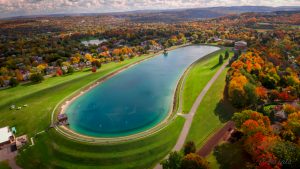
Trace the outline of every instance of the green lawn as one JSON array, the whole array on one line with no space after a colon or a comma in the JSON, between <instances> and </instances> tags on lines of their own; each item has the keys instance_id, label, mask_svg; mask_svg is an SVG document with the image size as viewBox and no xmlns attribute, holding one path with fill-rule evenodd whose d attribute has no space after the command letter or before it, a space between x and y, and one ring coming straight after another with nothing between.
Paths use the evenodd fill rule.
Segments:
<instances>
[{"instance_id":1,"label":"green lawn","mask_svg":"<svg viewBox=\"0 0 300 169\"><path fill-rule=\"evenodd\" d=\"M186 78L185 84L184 84L182 109L183 113L188 113L197 97L207 83L213 76L216 73L220 66L218 63L219 63L219 56L221 53L224 57L226 50L230 51L229 49L225 49L216 52L200 60L192 66ZM233 52L230 52L230 56L233 56Z\"/></svg>"},{"instance_id":2,"label":"green lawn","mask_svg":"<svg viewBox=\"0 0 300 169\"><path fill-rule=\"evenodd\" d=\"M16 161L25 169L46 168L77 168L75 169L87 168L126 169L124 168L141 169L148 168L153 166L168 153L175 144L178 136L184 123L184 119L182 117L178 117L171 124L160 132L144 139L120 144L108 145L94 145L79 143L68 140L52 130L50 132L40 135L35 139L36 145L26 148L26 150L21 152Z\"/></svg>"},{"instance_id":3,"label":"green lawn","mask_svg":"<svg viewBox=\"0 0 300 169\"><path fill-rule=\"evenodd\" d=\"M4 161L0 162L0 169L11 169L8 163L8 161Z\"/></svg>"},{"instance_id":4,"label":"green lawn","mask_svg":"<svg viewBox=\"0 0 300 169\"><path fill-rule=\"evenodd\" d=\"M210 88L199 106L195 116L186 141L194 141L197 147L200 148L205 142L209 136L222 126L223 126L225 122L229 120L234 110L227 100L223 99L224 89L226 84L225 79L228 68L226 68L221 74L214 84Z\"/></svg>"}]
</instances>

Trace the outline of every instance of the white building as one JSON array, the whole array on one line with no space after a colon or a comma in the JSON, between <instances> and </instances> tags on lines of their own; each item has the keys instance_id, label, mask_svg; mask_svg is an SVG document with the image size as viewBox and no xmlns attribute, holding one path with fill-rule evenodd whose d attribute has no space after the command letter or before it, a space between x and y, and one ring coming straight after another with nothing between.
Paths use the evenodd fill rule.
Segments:
<instances>
[{"instance_id":1,"label":"white building","mask_svg":"<svg viewBox=\"0 0 300 169\"><path fill-rule=\"evenodd\" d=\"M7 145L5 144L9 144L14 140L14 136L12 132L13 131L10 131L9 127L2 127L4 128L0 128L0 146Z\"/></svg>"}]
</instances>

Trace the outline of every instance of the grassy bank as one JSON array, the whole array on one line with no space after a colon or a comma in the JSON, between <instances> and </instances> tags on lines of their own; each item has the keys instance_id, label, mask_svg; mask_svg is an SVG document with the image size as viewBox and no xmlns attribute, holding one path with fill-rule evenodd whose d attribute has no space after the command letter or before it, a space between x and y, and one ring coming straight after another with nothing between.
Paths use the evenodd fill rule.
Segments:
<instances>
[{"instance_id":1,"label":"grassy bank","mask_svg":"<svg viewBox=\"0 0 300 169\"><path fill-rule=\"evenodd\" d=\"M192 66L186 78L185 84L184 84L182 109L183 113L188 113L190 110L197 97L204 87L217 71L221 65L219 63L219 56L221 53L224 57L226 50L230 51L231 50L225 48L208 56L203 59L199 60L197 63ZM230 52L230 56L233 56L233 52Z\"/></svg>"},{"instance_id":2,"label":"grassy bank","mask_svg":"<svg viewBox=\"0 0 300 169\"><path fill-rule=\"evenodd\" d=\"M47 133L38 136L36 140L36 145L27 148L26 151L22 151L18 157L18 164L19 164L26 169L43 168L75 168L79 169L84 168L94 168L117 169L134 168L138 169L143 168L148 168L154 165L168 153L175 144L178 136L184 123L184 119L182 117L178 117L171 124L160 132L156 134L141 140L138 140L125 143L110 145L93 145L74 142L63 137L53 130Z\"/></svg>"},{"instance_id":3,"label":"grassy bank","mask_svg":"<svg viewBox=\"0 0 300 169\"><path fill-rule=\"evenodd\" d=\"M233 108L223 96L224 90L226 84L225 79L228 68L226 68L215 82L208 91L198 108L188 135L187 140L193 140L196 144L197 148L200 148L205 142L209 136L222 126L226 122L229 120L234 110Z\"/></svg>"}]
</instances>

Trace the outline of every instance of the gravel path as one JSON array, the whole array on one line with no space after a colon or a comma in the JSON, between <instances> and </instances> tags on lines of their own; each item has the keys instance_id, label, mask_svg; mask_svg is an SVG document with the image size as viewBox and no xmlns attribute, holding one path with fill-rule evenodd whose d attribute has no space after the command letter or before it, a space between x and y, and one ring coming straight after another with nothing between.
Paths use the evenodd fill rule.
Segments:
<instances>
[{"instance_id":1,"label":"gravel path","mask_svg":"<svg viewBox=\"0 0 300 169\"><path fill-rule=\"evenodd\" d=\"M185 116L186 120L182 130L176 144L173 148L172 151L180 151L184 145L186 139L190 129L193 119L200 104L205 95L212 85L220 75L225 68L228 64L228 62L227 60L212 78L206 85L205 87L198 96L191 109L189 113ZM162 166L159 164L157 164L154 169L162 169Z\"/></svg>"}]
</instances>

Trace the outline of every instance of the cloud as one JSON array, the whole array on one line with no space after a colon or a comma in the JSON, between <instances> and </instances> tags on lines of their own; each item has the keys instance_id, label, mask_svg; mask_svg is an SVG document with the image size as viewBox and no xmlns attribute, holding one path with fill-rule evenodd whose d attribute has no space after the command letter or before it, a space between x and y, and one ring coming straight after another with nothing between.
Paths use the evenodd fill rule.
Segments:
<instances>
[{"instance_id":1,"label":"cloud","mask_svg":"<svg viewBox=\"0 0 300 169\"><path fill-rule=\"evenodd\" d=\"M14 16L19 15L48 14L55 13L74 13L97 12L104 12L125 11L132 10L155 9L182 8L206 7L213 6L230 6L253 5L280 6L292 6L296 5L300 6L300 0L0 0L0 17Z\"/></svg>"}]
</instances>

